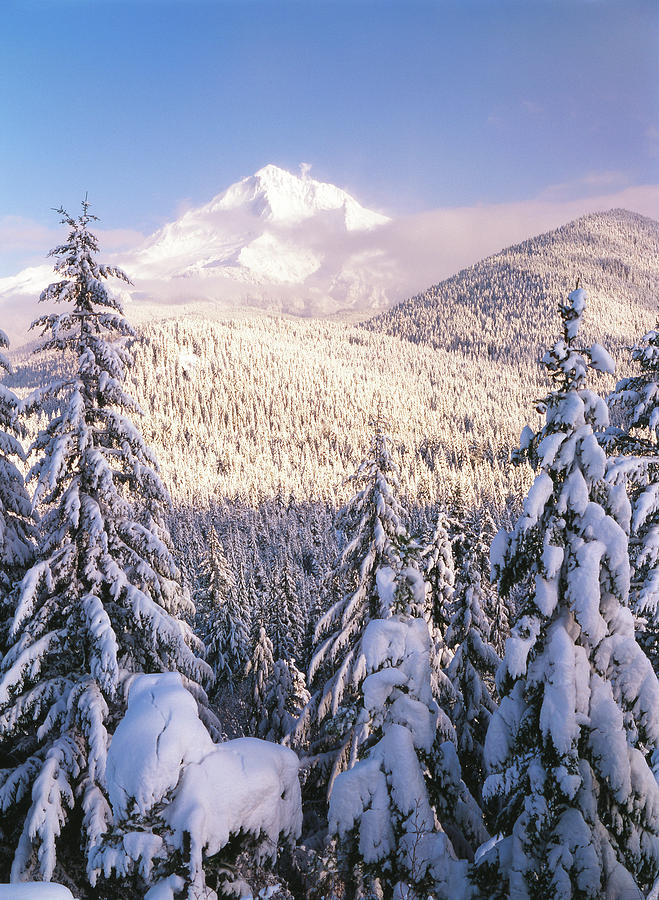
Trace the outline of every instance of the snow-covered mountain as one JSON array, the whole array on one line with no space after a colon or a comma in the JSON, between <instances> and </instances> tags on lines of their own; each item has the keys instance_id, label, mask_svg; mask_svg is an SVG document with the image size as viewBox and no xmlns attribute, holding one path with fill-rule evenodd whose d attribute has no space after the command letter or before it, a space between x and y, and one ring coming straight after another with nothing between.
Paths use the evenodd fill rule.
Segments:
<instances>
[{"instance_id":1,"label":"snow-covered mountain","mask_svg":"<svg viewBox=\"0 0 659 900\"><path fill-rule=\"evenodd\" d=\"M178 220L163 227L124 262L136 285L135 296L179 301L211 300L223 305L243 305L297 312L330 312L356 304L382 307L387 300L376 279L368 289L362 269L368 269L368 258L363 256L363 236L390 221L385 215L365 209L352 196L335 186L312 179L305 170L298 176L273 165L268 165L236 183L204 205L187 211Z\"/></svg>"},{"instance_id":2,"label":"snow-covered mountain","mask_svg":"<svg viewBox=\"0 0 659 900\"><path fill-rule=\"evenodd\" d=\"M112 260L125 268L134 283L128 295L143 305L206 301L224 309L244 306L301 314L329 314L344 310L382 309L406 294L400 292L400 281L375 234L390 222L387 216L364 208L345 190L311 178L305 166L298 176L271 164L240 180L200 207L192 208L156 232L135 249ZM35 298L52 277L52 267L45 265L26 269L16 275L0 279L0 304L6 307L17 297Z\"/></svg>"},{"instance_id":3,"label":"snow-covered mountain","mask_svg":"<svg viewBox=\"0 0 659 900\"><path fill-rule=\"evenodd\" d=\"M337 314L354 320L386 310L423 288L530 234L562 223L573 214L555 206L530 216L526 209L444 209L391 218L363 207L347 191L312 178L304 165L297 175L269 165L235 183L202 206L191 208L147 238L118 253L108 252L115 236L98 231L104 260L123 266L134 284L124 298L135 301L127 311L134 322L165 314L180 316L182 304L203 309L203 314L212 317L244 307L307 316ZM37 297L53 276L51 265L43 264L0 279L0 314L3 326L15 341L23 341L29 322L38 314Z\"/></svg>"},{"instance_id":4,"label":"snow-covered mountain","mask_svg":"<svg viewBox=\"0 0 659 900\"><path fill-rule=\"evenodd\" d=\"M138 399L146 414L141 426L160 458L165 479L178 505L215 496L294 494L299 497L331 498L362 455L370 415L380 406L387 411L395 438L408 449L402 476L405 489L444 502L456 485L472 503L517 492L519 473L501 464L534 410L531 400L544 395L548 384L536 361L560 334L557 304L573 286L577 274L589 295L583 326L584 341L601 341L624 369L628 346L655 324L659 291L659 223L621 210L586 217L490 257L372 321L356 327L346 322L274 315L252 310L225 310L209 304L165 309L137 323L144 342L131 374ZM45 377L31 354L17 348L14 355L19 371L8 383L23 392L35 388ZM136 303L128 312L135 322Z\"/></svg>"}]
</instances>

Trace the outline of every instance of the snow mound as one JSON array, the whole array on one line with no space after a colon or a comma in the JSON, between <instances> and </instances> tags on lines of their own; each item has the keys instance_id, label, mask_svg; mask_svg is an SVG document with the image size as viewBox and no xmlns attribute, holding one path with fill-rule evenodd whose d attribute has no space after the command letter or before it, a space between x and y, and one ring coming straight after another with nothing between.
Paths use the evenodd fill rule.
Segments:
<instances>
[{"instance_id":1,"label":"snow mound","mask_svg":"<svg viewBox=\"0 0 659 900\"><path fill-rule=\"evenodd\" d=\"M147 877L155 869L159 878L153 888L161 887L167 897L172 874L166 864L173 854L182 853L187 863L190 887L206 891L203 865L205 856L218 854L238 833L259 842L255 853L260 860L276 855L279 837L298 837L302 821L298 758L289 748L252 738L243 738L215 745L198 716L195 700L183 685L179 673L138 676L131 685L126 713L116 730L110 746L107 767L108 789L119 843L100 848L94 860L95 871L123 875L136 868Z\"/></svg>"},{"instance_id":2,"label":"snow mound","mask_svg":"<svg viewBox=\"0 0 659 900\"><path fill-rule=\"evenodd\" d=\"M180 674L173 672L163 674L138 676L131 686L126 714L117 727L108 753L107 766L108 794L115 817L124 820L132 811L145 814L178 784L182 770L192 763L199 763L216 747L198 716L196 702L190 693L183 687Z\"/></svg>"},{"instance_id":3,"label":"snow mound","mask_svg":"<svg viewBox=\"0 0 659 900\"><path fill-rule=\"evenodd\" d=\"M0 884L0 900L73 900L73 896L69 890L62 885L52 883L38 882L31 882L29 883L14 884L8 885Z\"/></svg>"}]
</instances>

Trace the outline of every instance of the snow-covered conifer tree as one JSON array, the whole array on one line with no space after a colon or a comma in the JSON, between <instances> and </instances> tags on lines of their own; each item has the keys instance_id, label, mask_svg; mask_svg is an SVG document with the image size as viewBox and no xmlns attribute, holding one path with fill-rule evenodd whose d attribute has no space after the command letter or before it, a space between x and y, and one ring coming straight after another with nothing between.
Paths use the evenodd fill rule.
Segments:
<instances>
[{"instance_id":1,"label":"snow-covered conifer tree","mask_svg":"<svg viewBox=\"0 0 659 900\"><path fill-rule=\"evenodd\" d=\"M541 404L547 422L536 436L525 429L524 446L539 469L512 534L500 532L492 545L492 567L504 592L520 582L526 589L526 599L515 622L497 678L501 702L490 723L484 748L489 773L483 791L499 841L482 856L477 875L488 897L533 898L618 898L636 896L653 882L659 870L659 788L645 758L659 741L659 687L649 662L635 640L633 616L626 605L630 582L626 529L631 511L623 487L605 482L605 457L594 433L609 424L606 403L585 386L587 368L612 372L611 359L600 345L578 349L576 339L585 303L585 291L576 289L561 308L564 335L542 359L556 386Z\"/></svg>"},{"instance_id":2,"label":"snow-covered conifer tree","mask_svg":"<svg viewBox=\"0 0 659 900\"><path fill-rule=\"evenodd\" d=\"M344 533L346 542L331 576L341 593L316 625L316 649L309 668L309 681L319 684L301 717L296 730L296 739L301 742L308 740L313 728L316 758L331 769L330 785L337 773L354 764L357 758L360 732L354 729L359 703L359 689L365 674L358 664L361 637L368 620L382 615L377 581L380 570L401 571L400 541L406 534L402 519L403 510L396 496L398 485L398 469L393 459L384 421L378 417L374 424L374 431L369 454L348 480L358 491L338 515L337 526Z\"/></svg>"},{"instance_id":3,"label":"snow-covered conifer tree","mask_svg":"<svg viewBox=\"0 0 659 900\"><path fill-rule=\"evenodd\" d=\"M460 810L451 810L451 822L462 816L470 799L477 821L481 815L460 780L459 767L452 743L438 740L438 721L445 717L433 698L431 683L431 636L425 613L426 586L421 571L410 566L399 572L384 566L378 572L379 616L368 621L359 646L359 666L365 675L361 688L363 704L355 723L358 751L351 768L339 774L330 793L329 832L337 837L348 880L358 876L355 897L407 898L414 900L435 896L445 899L467 897L466 863L458 861L450 840L438 822L431 800L431 772L437 759L455 761L453 773L446 764L436 791L444 795L457 780L461 786L454 799ZM481 827L478 842L488 836Z\"/></svg>"},{"instance_id":4,"label":"snow-covered conifer tree","mask_svg":"<svg viewBox=\"0 0 659 900\"><path fill-rule=\"evenodd\" d=\"M256 644L252 656L246 668L246 674L251 680L252 711L251 720L251 727L254 734L263 738L268 729L266 697L269 682L274 668L273 647L264 627L260 626Z\"/></svg>"},{"instance_id":5,"label":"snow-covered conifer tree","mask_svg":"<svg viewBox=\"0 0 659 900\"><path fill-rule=\"evenodd\" d=\"M31 407L44 412L57 409L32 445L38 456L29 477L36 482L34 502L42 511L37 559L22 580L9 633L10 646L0 668L0 736L6 768L0 774L0 802L5 840L14 847L12 881L34 876L49 881L58 865L79 857L81 848L94 849L111 823L105 792L105 767L110 736L125 710L125 694L135 673L179 670L210 725L214 721L200 683L211 676L210 668L196 655L203 648L184 619L194 613L169 550L160 533L168 497L158 475L155 459L127 415L140 410L123 387L131 356L126 340L134 334L123 316L120 301L104 285L109 276L128 281L122 270L96 262L97 240L87 227L93 218L86 201L77 220L60 210L69 231L67 242L52 251L60 279L44 290L40 299L66 304L64 311L44 314L35 324L48 336L43 350L61 352L74 371L31 397Z\"/></svg>"},{"instance_id":6,"label":"snow-covered conifer tree","mask_svg":"<svg viewBox=\"0 0 659 900\"><path fill-rule=\"evenodd\" d=\"M489 641L490 625L483 608L484 602L480 570L474 549L465 547L454 593L454 612L446 636L446 643L454 654L446 671L454 686L456 701L451 711L451 718L456 731L457 749L464 780L475 798L479 800L484 776L483 758L485 737L491 716L496 706L490 690L500 660Z\"/></svg>"},{"instance_id":7,"label":"snow-covered conifer tree","mask_svg":"<svg viewBox=\"0 0 659 900\"><path fill-rule=\"evenodd\" d=\"M33 555L34 526L31 502L25 486L23 477L15 462L26 458L21 442L25 432L21 417L19 399L4 385L0 385L0 628L0 657L7 639L3 629L12 613L8 598L15 584L22 576ZM4 353L0 352L0 371L11 373L11 365ZM9 347L9 340L4 332L0 331L0 347L5 348Z\"/></svg>"},{"instance_id":8,"label":"snow-covered conifer tree","mask_svg":"<svg viewBox=\"0 0 659 900\"><path fill-rule=\"evenodd\" d=\"M631 496L632 512L630 527L630 558L632 565L630 605L642 624L637 638L653 664L655 673L659 673L659 324L632 349L632 359L641 371L620 381L608 399L610 406L623 414L623 429L610 429L606 439L607 451L616 455L610 462L606 480L626 483Z\"/></svg>"},{"instance_id":9,"label":"snow-covered conifer tree","mask_svg":"<svg viewBox=\"0 0 659 900\"><path fill-rule=\"evenodd\" d=\"M442 640L450 623L455 578L454 563L446 516L442 514L437 519L433 533L427 542L422 554L426 579L429 585L429 595L433 624L439 628Z\"/></svg>"},{"instance_id":10,"label":"snow-covered conifer tree","mask_svg":"<svg viewBox=\"0 0 659 900\"><path fill-rule=\"evenodd\" d=\"M277 562L274 572L268 614L268 623L275 659L292 659L297 657L303 645L305 618L297 593L290 560L286 553Z\"/></svg>"},{"instance_id":11,"label":"snow-covered conifer tree","mask_svg":"<svg viewBox=\"0 0 659 900\"><path fill-rule=\"evenodd\" d=\"M296 667L295 660L291 659L278 659L267 682L264 703L264 713L258 728L267 741L283 742L292 732L302 711L310 699L304 674Z\"/></svg>"},{"instance_id":12,"label":"snow-covered conifer tree","mask_svg":"<svg viewBox=\"0 0 659 900\"><path fill-rule=\"evenodd\" d=\"M234 681L242 680L249 657L249 624L247 620L248 610L241 608L235 578L230 568L215 529L211 526L209 537L207 573L207 585L202 610L202 635L207 648L207 660L214 670L217 685L226 684L232 689Z\"/></svg>"}]
</instances>

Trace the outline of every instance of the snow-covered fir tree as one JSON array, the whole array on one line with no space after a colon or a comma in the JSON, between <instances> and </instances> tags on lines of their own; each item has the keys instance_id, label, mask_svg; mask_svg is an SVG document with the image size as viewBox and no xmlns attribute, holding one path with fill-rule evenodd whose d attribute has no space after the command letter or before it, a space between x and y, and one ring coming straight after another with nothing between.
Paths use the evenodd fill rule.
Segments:
<instances>
[{"instance_id":1,"label":"snow-covered fir tree","mask_svg":"<svg viewBox=\"0 0 659 900\"><path fill-rule=\"evenodd\" d=\"M622 482L627 484L632 503L632 513L630 527L630 558L632 565L630 604L641 624L638 639L653 664L655 673L659 673L659 324L632 349L632 359L638 370L635 374L618 382L615 390L608 398L609 405L623 417L622 429L609 429L605 442L607 451L616 455L609 463L607 479L614 483Z\"/></svg>"},{"instance_id":2,"label":"snow-covered fir tree","mask_svg":"<svg viewBox=\"0 0 659 900\"><path fill-rule=\"evenodd\" d=\"M266 701L268 686L274 669L273 646L264 627L260 626L252 656L246 667L246 675L250 678L251 700L251 715L250 724L252 732L259 737L264 737L269 728Z\"/></svg>"},{"instance_id":3,"label":"snow-covered fir tree","mask_svg":"<svg viewBox=\"0 0 659 900\"><path fill-rule=\"evenodd\" d=\"M207 568L207 584L201 612L203 629L202 634L207 650L206 658L215 673L217 687L225 684L232 690L235 681L239 681L243 678L249 657L249 631L248 612L240 602L235 577L227 561L225 552L214 528L210 526Z\"/></svg>"},{"instance_id":4,"label":"snow-covered fir tree","mask_svg":"<svg viewBox=\"0 0 659 900\"><path fill-rule=\"evenodd\" d=\"M296 667L294 659L278 659L266 684L263 713L260 724L259 730L264 732L262 736L268 741L281 742L289 737L310 697L306 684L305 674Z\"/></svg>"},{"instance_id":5,"label":"snow-covered fir tree","mask_svg":"<svg viewBox=\"0 0 659 900\"><path fill-rule=\"evenodd\" d=\"M449 709L459 701L446 670L453 656L446 643L446 634L450 623L454 591L455 571L451 540L448 530L450 524L446 513L442 511L436 518L433 530L420 545L418 555L426 584L425 617L429 625L432 643L431 662L431 673L433 693L441 709ZM449 737L448 731L444 736Z\"/></svg>"},{"instance_id":6,"label":"snow-covered fir tree","mask_svg":"<svg viewBox=\"0 0 659 900\"><path fill-rule=\"evenodd\" d=\"M430 639L426 620L394 615L387 620L373 619L366 626L361 646L366 677L364 683L364 704L357 721L368 739L367 749L349 770L338 775L330 797L329 830L340 840L345 878L355 898L406 898L420 900L433 896L445 899L466 897L465 863L458 861L447 835L438 827L429 795L427 762L434 744L438 710L433 698L430 682Z\"/></svg>"},{"instance_id":7,"label":"snow-covered fir tree","mask_svg":"<svg viewBox=\"0 0 659 900\"><path fill-rule=\"evenodd\" d=\"M505 651L505 642L510 633L511 622L514 617L514 610L516 598L512 593L506 597L502 596L492 583L490 577L490 547L499 528L490 510L487 506L477 512L464 531L466 539L464 546L472 557L474 567L480 573L479 586L481 597L481 605L490 625L490 642L500 659ZM457 542L462 546L460 537Z\"/></svg>"},{"instance_id":8,"label":"snow-covered fir tree","mask_svg":"<svg viewBox=\"0 0 659 900\"><path fill-rule=\"evenodd\" d=\"M345 545L330 576L340 594L317 624L315 635L316 647L309 669L309 682L317 686L299 721L296 731L296 740L304 745L311 738L312 751L321 769L321 782L331 785L338 772L352 766L357 759L361 730L355 729L363 671L359 664L361 636L369 620L380 616L381 612L377 582L380 571L401 571L400 543L406 532L403 522L403 510L396 495L398 470L392 455L391 442L385 431L385 423L379 416L375 421L369 454L348 481L357 489L355 495L339 512L336 527L344 533Z\"/></svg>"},{"instance_id":9,"label":"snow-covered fir tree","mask_svg":"<svg viewBox=\"0 0 659 900\"><path fill-rule=\"evenodd\" d=\"M272 577L272 582L268 614L269 633L271 637L275 660L297 658L303 646L306 617L298 596L289 556L285 554L276 562Z\"/></svg>"},{"instance_id":10,"label":"snow-covered fir tree","mask_svg":"<svg viewBox=\"0 0 659 900\"><path fill-rule=\"evenodd\" d=\"M409 566L399 571L383 566L378 572L377 587L379 602L378 616L368 621L359 646L359 665L365 675L360 692L363 702L355 723L359 751L352 767L337 776L330 795L329 832L337 837L347 883L354 897L408 898L414 900L435 896L445 899L467 897L466 862L459 862L447 834L438 823L429 788L437 757L450 756L453 744L438 739L438 721L446 718L434 700L431 684L431 661L432 645L429 626L425 616L426 586L420 568ZM460 782L459 764L453 751L456 772L449 773L446 766L440 776L449 776L438 790L444 792L452 779ZM477 820L481 811L474 809Z\"/></svg>"},{"instance_id":11,"label":"snow-covered fir tree","mask_svg":"<svg viewBox=\"0 0 659 900\"><path fill-rule=\"evenodd\" d=\"M497 678L501 702L490 723L484 749L489 773L483 791L498 842L482 856L477 876L487 897L521 900L636 897L653 883L659 871L659 788L646 760L659 741L659 684L646 657L635 640L633 616L626 605L629 586L627 533L630 511L624 488L605 482L605 457L594 433L609 424L605 401L586 387L587 368L612 372L612 360L600 345L579 349L576 340L585 302L585 292L577 288L560 308L564 335L542 359L555 386L542 403L546 422L537 435L525 429L523 446L539 469L512 534L501 531L492 546L492 563L502 592L523 583L526 599L515 622Z\"/></svg>"},{"instance_id":12,"label":"snow-covered fir tree","mask_svg":"<svg viewBox=\"0 0 659 900\"><path fill-rule=\"evenodd\" d=\"M449 524L445 514L440 514L437 519L433 533L426 541L422 556L424 562L425 576L429 586L429 595L431 615L433 624L439 629L441 639L444 639L451 617L451 613L455 578L454 563L448 528Z\"/></svg>"},{"instance_id":13,"label":"snow-covered fir tree","mask_svg":"<svg viewBox=\"0 0 659 900\"><path fill-rule=\"evenodd\" d=\"M10 595L15 584L20 580L32 558L34 550L34 523L30 499L17 464L25 460L25 455L21 440L25 435L19 400L14 393L4 385L0 385L0 657L4 651L6 640L5 628L12 614ZM5 354L0 351L0 373L10 373L13 369ZM8 348L9 341L5 333L0 330L0 348Z\"/></svg>"},{"instance_id":14,"label":"snow-covered fir tree","mask_svg":"<svg viewBox=\"0 0 659 900\"><path fill-rule=\"evenodd\" d=\"M446 670L455 690L455 701L450 714L456 733L457 749L464 780L474 797L479 801L484 777L484 742L491 716L496 706L491 691L494 681L494 675L500 660L490 642L490 624L484 611L484 599L480 569L475 548L468 546L463 549L460 570L457 576L453 604L454 611L446 636L446 643L454 654Z\"/></svg>"},{"instance_id":15,"label":"snow-covered fir tree","mask_svg":"<svg viewBox=\"0 0 659 900\"><path fill-rule=\"evenodd\" d=\"M56 408L31 448L38 454L29 476L36 483L34 502L42 511L37 558L21 582L9 634L10 645L0 669L0 728L4 765L0 778L0 802L4 840L13 847L12 880L52 878L57 867L78 866L85 849L90 860L112 823L106 795L106 761L110 736L125 710L125 694L136 673L179 670L210 726L217 725L200 684L213 676L198 654L204 649L185 620L194 613L169 550L159 533L168 497L158 475L155 459L128 416L140 411L123 386L132 355L125 340L133 336L117 298L105 285L106 278L129 279L121 270L96 262L97 242L88 227L93 218L85 201L78 219L59 210L69 231L66 242L52 251L59 280L43 290L40 300L65 304L64 311L44 314L35 324L48 336L42 350L63 354L72 373L35 394L29 405L44 414ZM89 861L88 874L93 882L97 874Z\"/></svg>"}]
</instances>

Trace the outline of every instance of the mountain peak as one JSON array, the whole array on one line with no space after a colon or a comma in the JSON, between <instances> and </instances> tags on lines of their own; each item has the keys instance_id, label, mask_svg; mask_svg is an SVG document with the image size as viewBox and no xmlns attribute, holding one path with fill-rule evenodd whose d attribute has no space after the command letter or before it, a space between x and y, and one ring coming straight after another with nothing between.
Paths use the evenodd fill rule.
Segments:
<instances>
[{"instance_id":1,"label":"mountain peak","mask_svg":"<svg viewBox=\"0 0 659 900\"><path fill-rule=\"evenodd\" d=\"M274 182L289 179L297 179L297 176L278 166L270 163L265 165L255 173L253 177L265 182Z\"/></svg>"},{"instance_id":2,"label":"mountain peak","mask_svg":"<svg viewBox=\"0 0 659 900\"><path fill-rule=\"evenodd\" d=\"M384 215L365 209L349 194L334 185L310 178L308 165L301 165L301 175L296 175L273 164L267 164L252 175L244 178L232 185L213 201L213 210L234 210L241 209L264 220L283 225L295 225L320 213L336 210L343 211L344 223L347 231L357 231L370 230L390 220Z\"/></svg>"}]
</instances>

